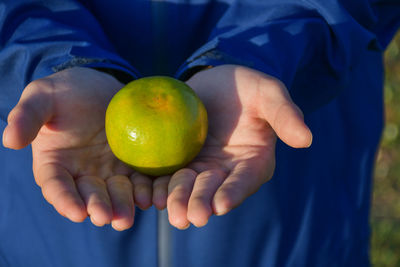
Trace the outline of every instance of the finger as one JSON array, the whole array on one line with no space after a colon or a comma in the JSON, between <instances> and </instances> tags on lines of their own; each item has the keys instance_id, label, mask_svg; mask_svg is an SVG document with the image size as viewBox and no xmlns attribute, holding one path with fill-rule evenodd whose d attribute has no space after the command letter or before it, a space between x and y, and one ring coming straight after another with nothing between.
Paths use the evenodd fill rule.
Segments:
<instances>
[{"instance_id":1,"label":"finger","mask_svg":"<svg viewBox=\"0 0 400 267\"><path fill-rule=\"evenodd\" d=\"M111 201L108 194L106 184L104 180L98 177L92 176L83 176L76 180L77 188L86 205L88 213L93 224L97 226L102 226L111 223L112 217L112 212Z\"/></svg>"},{"instance_id":2,"label":"finger","mask_svg":"<svg viewBox=\"0 0 400 267\"><path fill-rule=\"evenodd\" d=\"M190 169L181 169L174 174L171 178L168 188L168 194L167 205L169 220L171 224L179 229L184 229L188 228L190 224L187 218L187 213L188 203L192 190L193 186L197 173Z\"/></svg>"},{"instance_id":3,"label":"finger","mask_svg":"<svg viewBox=\"0 0 400 267\"><path fill-rule=\"evenodd\" d=\"M277 80L266 79L260 78L259 87L262 97L259 98L262 99L261 105L262 107L262 114L263 116L271 126L281 140L290 146L297 148L309 147L312 142L312 134L310 130L304 122L303 114L299 107L296 106L291 99L289 94L285 86Z\"/></svg>"},{"instance_id":4,"label":"finger","mask_svg":"<svg viewBox=\"0 0 400 267\"><path fill-rule=\"evenodd\" d=\"M151 178L137 172L136 172L130 177L131 183L132 181L133 189L134 201L137 206L141 209L144 210L149 208L152 204L152 182Z\"/></svg>"},{"instance_id":5,"label":"finger","mask_svg":"<svg viewBox=\"0 0 400 267\"><path fill-rule=\"evenodd\" d=\"M74 179L67 170L60 166L55 164L47 164L41 166L35 174L37 184L41 187L44 198L62 215L75 222L82 222L87 216L86 208L77 190Z\"/></svg>"},{"instance_id":6,"label":"finger","mask_svg":"<svg viewBox=\"0 0 400 267\"><path fill-rule=\"evenodd\" d=\"M35 138L41 127L51 118L52 112L52 100L50 94L45 91L47 84L41 81L37 81L32 83L25 88L17 105L13 108L8 117L8 124L3 133L3 143L5 147L16 149L20 149L30 144Z\"/></svg>"},{"instance_id":7,"label":"finger","mask_svg":"<svg viewBox=\"0 0 400 267\"><path fill-rule=\"evenodd\" d=\"M129 179L125 176L118 175L107 179L106 182L108 190L112 205L113 211L112 227L116 230L120 231L125 230L133 226L134 218L134 205L132 185Z\"/></svg>"},{"instance_id":8,"label":"finger","mask_svg":"<svg viewBox=\"0 0 400 267\"><path fill-rule=\"evenodd\" d=\"M227 174L223 171L218 169L214 169L212 170L204 171L197 176L194 184L192 193L189 200L187 216L188 220L192 223L197 227L201 227L207 224L209 218L213 213L212 204L212 200L214 195L218 188L223 182Z\"/></svg>"},{"instance_id":9,"label":"finger","mask_svg":"<svg viewBox=\"0 0 400 267\"><path fill-rule=\"evenodd\" d=\"M215 215L223 215L239 205L248 197L257 191L261 185L268 181L271 177L273 173L275 164L272 160L268 162L257 161L253 159L240 162L234 168L230 174L216 192L212 204Z\"/></svg>"},{"instance_id":10,"label":"finger","mask_svg":"<svg viewBox=\"0 0 400 267\"><path fill-rule=\"evenodd\" d=\"M171 178L171 176L163 176L155 179L153 183L153 194L152 201L155 206L158 210L163 210L167 205L168 189L168 185Z\"/></svg>"}]
</instances>

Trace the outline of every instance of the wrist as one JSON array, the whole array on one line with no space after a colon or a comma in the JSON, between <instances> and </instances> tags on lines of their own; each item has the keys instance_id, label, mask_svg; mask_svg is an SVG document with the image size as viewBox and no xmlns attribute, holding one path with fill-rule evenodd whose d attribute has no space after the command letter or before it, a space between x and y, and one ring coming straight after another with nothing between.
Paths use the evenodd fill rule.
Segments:
<instances>
[{"instance_id":1,"label":"wrist","mask_svg":"<svg viewBox=\"0 0 400 267\"><path fill-rule=\"evenodd\" d=\"M200 66L195 66L191 68L188 69L180 75L180 80L187 82L185 81L187 81L196 74L202 71L212 68L214 66L208 65L198 65Z\"/></svg>"},{"instance_id":2,"label":"wrist","mask_svg":"<svg viewBox=\"0 0 400 267\"><path fill-rule=\"evenodd\" d=\"M106 73L112 76L120 82L124 84L126 84L135 79L134 78L129 74L123 71L111 68L99 67L93 67L92 69L105 73Z\"/></svg>"}]
</instances>

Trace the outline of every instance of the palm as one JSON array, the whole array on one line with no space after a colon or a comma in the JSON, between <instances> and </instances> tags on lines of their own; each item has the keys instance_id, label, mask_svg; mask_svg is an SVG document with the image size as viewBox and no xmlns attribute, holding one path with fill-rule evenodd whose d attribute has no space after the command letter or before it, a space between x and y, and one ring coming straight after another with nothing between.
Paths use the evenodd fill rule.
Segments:
<instances>
[{"instance_id":1,"label":"palm","mask_svg":"<svg viewBox=\"0 0 400 267\"><path fill-rule=\"evenodd\" d=\"M204 225L212 213L222 215L238 205L271 177L275 163L274 152L276 135L286 143L294 147L305 147L311 143L311 134L303 122L300 111L291 101L284 86L273 78L247 68L226 65L198 73L187 82L195 90L206 106L209 116L209 134L203 149L195 160L186 168L180 170L171 176L160 177L154 180L131 170L114 157L108 146L104 130L104 113L111 96L123 85L110 76L90 69L76 68L64 71L34 82L25 88L20 100L8 117L9 124L3 133L3 142L7 147L19 149L32 143L34 176L45 197L61 214L74 221L82 221L88 214L95 225L102 225L111 222L115 229L120 230L133 226L134 202L141 208L148 208L152 201L158 209L163 209L167 204L170 221L176 227L183 228L192 223L198 226Z\"/></svg>"},{"instance_id":2,"label":"palm","mask_svg":"<svg viewBox=\"0 0 400 267\"><path fill-rule=\"evenodd\" d=\"M33 171L37 184L41 186L44 197L63 215L74 221L81 221L89 214L92 222L99 226L112 222L114 227L119 230L129 228L133 222L133 205L132 186L128 176L132 174L132 170L116 159L109 148L104 131L104 118L106 107L113 94L120 89L123 85L110 76L90 69L80 68L75 68L60 72L32 83L25 89L18 104L9 115L9 125L7 130L5 144L13 148L20 148L32 142L33 164Z\"/></svg>"},{"instance_id":3,"label":"palm","mask_svg":"<svg viewBox=\"0 0 400 267\"><path fill-rule=\"evenodd\" d=\"M245 169L252 172L259 172L252 175L257 176L263 176L266 182L271 175L274 168L274 149L276 141L276 136L273 130L265 120L261 120L253 111L243 111L243 102L250 101L257 96L248 91L246 96L232 95L232 88L229 84L225 86L217 86L224 83L217 82L212 84L219 89L212 88L210 83L206 86L210 89L206 91L198 91L198 93L205 103L209 113L214 115L209 116L209 133L204 147L201 152L195 160L189 167L193 168L197 172L202 172L208 170L219 169L224 172L220 172L224 179L231 173L240 169ZM227 100L221 106L221 98ZM191 86L196 89L196 83Z\"/></svg>"},{"instance_id":4,"label":"palm","mask_svg":"<svg viewBox=\"0 0 400 267\"><path fill-rule=\"evenodd\" d=\"M66 134L61 136L56 130L52 130L45 126L39 133L36 139L32 144L32 148L34 156L35 169L39 169L44 162L51 162L61 166L70 173L73 177L77 178L90 175L105 179L117 173L115 169L120 169L119 174L128 174L129 170L114 158L106 142L103 129L93 130L94 136L89 136L86 141L78 142L74 142L75 136Z\"/></svg>"},{"instance_id":5,"label":"palm","mask_svg":"<svg viewBox=\"0 0 400 267\"><path fill-rule=\"evenodd\" d=\"M291 146L298 147L304 147L310 144L311 134L303 122L300 111L291 101L283 85L277 80L253 70L241 67L225 65L201 72L192 77L187 83L195 90L204 103L209 115L209 133L204 148L192 163L185 169L180 170L173 175L169 182L168 189L169 194L167 199L170 222L178 228L186 228L190 222L198 226L205 225L212 214L222 215L241 203L247 197L258 190L260 186L271 178L275 165L275 151L276 135Z\"/></svg>"},{"instance_id":6,"label":"palm","mask_svg":"<svg viewBox=\"0 0 400 267\"><path fill-rule=\"evenodd\" d=\"M104 128L104 116L106 107L114 92L119 89L119 85L113 90L105 88L104 93L100 91L104 88L97 86L84 85L82 81L76 81L76 84L65 84L53 85L59 88L54 94L54 112L53 119L42 127L32 145L35 170L37 170L46 162L52 162L61 166L67 170L75 178L89 175L105 179L115 174L129 174L130 170L114 157L107 143ZM84 87L86 90L75 89ZM85 82L93 82L89 80Z\"/></svg>"}]
</instances>

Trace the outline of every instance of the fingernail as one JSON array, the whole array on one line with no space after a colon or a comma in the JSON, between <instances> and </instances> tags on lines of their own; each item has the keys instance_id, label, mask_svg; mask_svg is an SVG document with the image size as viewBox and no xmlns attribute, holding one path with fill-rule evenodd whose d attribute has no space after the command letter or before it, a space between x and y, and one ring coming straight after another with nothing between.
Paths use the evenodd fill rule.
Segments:
<instances>
[{"instance_id":1,"label":"fingernail","mask_svg":"<svg viewBox=\"0 0 400 267\"><path fill-rule=\"evenodd\" d=\"M187 225L182 228L176 228L180 230L185 230L189 228L190 227L190 223L187 224Z\"/></svg>"},{"instance_id":2,"label":"fingernail","mask_svg":"<svg viewBox=\"0 0 400 267\"><path fill-rule=\"evenodd\" d=\"M141 197L140 195L135 198L136 206L143 210L146 210L151 207L152 203L152 201L149 197L142 195Z\"/></svg>"},{"instance_id":3,"label":"fingernail","mask_svg":"<svg viewBox=\"0 0 400 267\"><path fill-rule=\"evenodd\" d=\"M101 227L105 225L103 224L99 224L96 220L94 216L90 216L90 219L92 223L93 224L98 227Z\"/></svg>"},{"instance_id":4,"label":"fingernail","mask_svg":"<svg viewBox=\"0 0 400 267\"><path fill-rule=\"evenodd\" d=\"M112 228L117 231L122 231L127 230L123 228L118 225L119 224L113 221L111 223Z\"/></svg>"},{"instance_id":5,"label":"fingernail","mask_svg":"<svg viewBox=\"0 0 400 267\"><path fill-rule=\"evenodd\" d=\"M311 146L313 141L313 136L311 132L310 131L311 138L310 136L309 145L308 143L307 148Z\"/></svg>"},{"instance_id":6,"label":"fingernail","mask_svg":"<svg viewBox=\"0 0 400 267\"><path fill-rule=\"evenodd\" d=\"M225 210L219 207L218 208L218 204L215 208L215 215L217 216L221 216L225 214L226 212Z\"/></svg>"},{"instance_id":7,"label":"fingernail","mask_svg":"<svg viewBox=\"0 0 400 267\"><path fill-rule=\"evenodd\" d=\"M8 136L7 131L9 130L7 130L8 128L6 127L3 132L2 140L4 148L5 147L7 147L8 140Z\"/></svg>"},{"instance_id":8,"label":"fingernail","mask_svg":"<svg viewBox=\"0 0 400 267\"><path fill-rule=\"evenodd\" d=\"M214 205L214 214L217 216L221 216L227 213L228 211L227 207L221 202L219 200L218 202L214 202L213 207Z\"/></svg>"},{"instance_id":9,"label":"fingernail","mask_svg":"<svg viewBox=\"0 0 400 267\"><path fill-rule=\"evenodd\" d=\"M113 220L111 223L112 228L116 230L117 231L123 231L128 230L131 226L132 228L133 223L128 225L127 223L120 219L121 220Z\"/></svg>"},{"instance_id":10,"label":"fingernail","mask_svg":"<svg viewBox=\"0 0 400 267\"><path fill-rule=\"evenodd\" d=\"M65 214L67 218L74 222L80 222L84 221L85 218L83 214L79 214L79 212L77 211L67 211Z\"/></svg>"},{"instance_id":11,"label":"fingernail","mask_svg":"<svg viewBox=\"0 0 400 267\"><path fill-rule=\"evenodd\" d=\"M207 220L207 221L198 225L193 224L196 228L200 228L206 226L207 225L209 220Z\"/></svg>"}]
</instances>

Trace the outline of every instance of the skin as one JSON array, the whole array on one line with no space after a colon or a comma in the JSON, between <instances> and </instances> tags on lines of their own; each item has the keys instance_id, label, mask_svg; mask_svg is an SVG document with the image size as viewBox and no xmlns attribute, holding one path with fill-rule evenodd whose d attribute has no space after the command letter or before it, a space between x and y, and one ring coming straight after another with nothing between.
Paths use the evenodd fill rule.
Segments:
<instances>
[{"instance_id":1,"label":"skin","mask_svg":"<svg viewBox=\"0 0 400 267\"><path fill-rule=\"evenodd\" d=\"M185 229L191 224L201 227L207 224L209 218L212 214L223 215L239 205L272 177L275 166L275 147L277 136L285 143L295 148L310 147L312 140L312 135L308 127L304 124L302 112L292 101L284 85L276 79L254 70L238 66L226 65L199 72L186 82L196 91L209 113L209 133L204 147L199 156L186 168L178 171L170 178L166 177L159 185L154 185L153 201L158 208L167 207L170 223L180 229Z\"/></svg>"},{"instance_id":2,"label":"skin","mask_svg":"<svg viewBox=\"0 0 400 267\"><path fill-rule=\"evenodd\" d=\"M20 149L32 143L33 165L33 171L36 182L41 188L44 198L62 215L75 222L81 222L89 215L92 222L98 226L111 223L115 230L123 230L132 226L134 217L134 206L132 190L132 183L129 178L133 171L124 165L115 158L109 149L104 131L104 116L107 105L114 93L124 86L111 76L91 69L83 68L75 68L59 72L48 77L30 83L24 90L18 103L10 113L8 117L8 124L3 134L3 143L7 148Z\"/></svg>"},{"instance_id":3,"label":"skin","mask_svg":"<svg viewBox=\"0 0 400 267\"><path fill-rule=\"evenodd\" d=\"M3 145L13 149L20 149L32 143L33 171L37 184L41 187L44 197L62 215L75 222L81 222L89 215L93 224L100 226L110 223L115 230L124 230L133 226L135 205L144 210L154 204L157 209L167 208L171 225L183 230L191 224L200 227L206 225L211 214L223 215L239 205L272 177L275 165L275 147L277 136L288 145L297 148L309 147L312 141L312 134L304 123L302 114L298 107L292 102L285 86L275 78L245 67L224 65L197 73L186 82L196 91L208 111L209 123L209 132L204 148L191 164L171 175L152 179L133 171L115 158L109 149L104 130L104 114L109 100L123 85L110 75L87 68L71 68L33 82L25 88L19 102L9 114L7 126L3 134Z\"/></svg>"}]
</instances>

